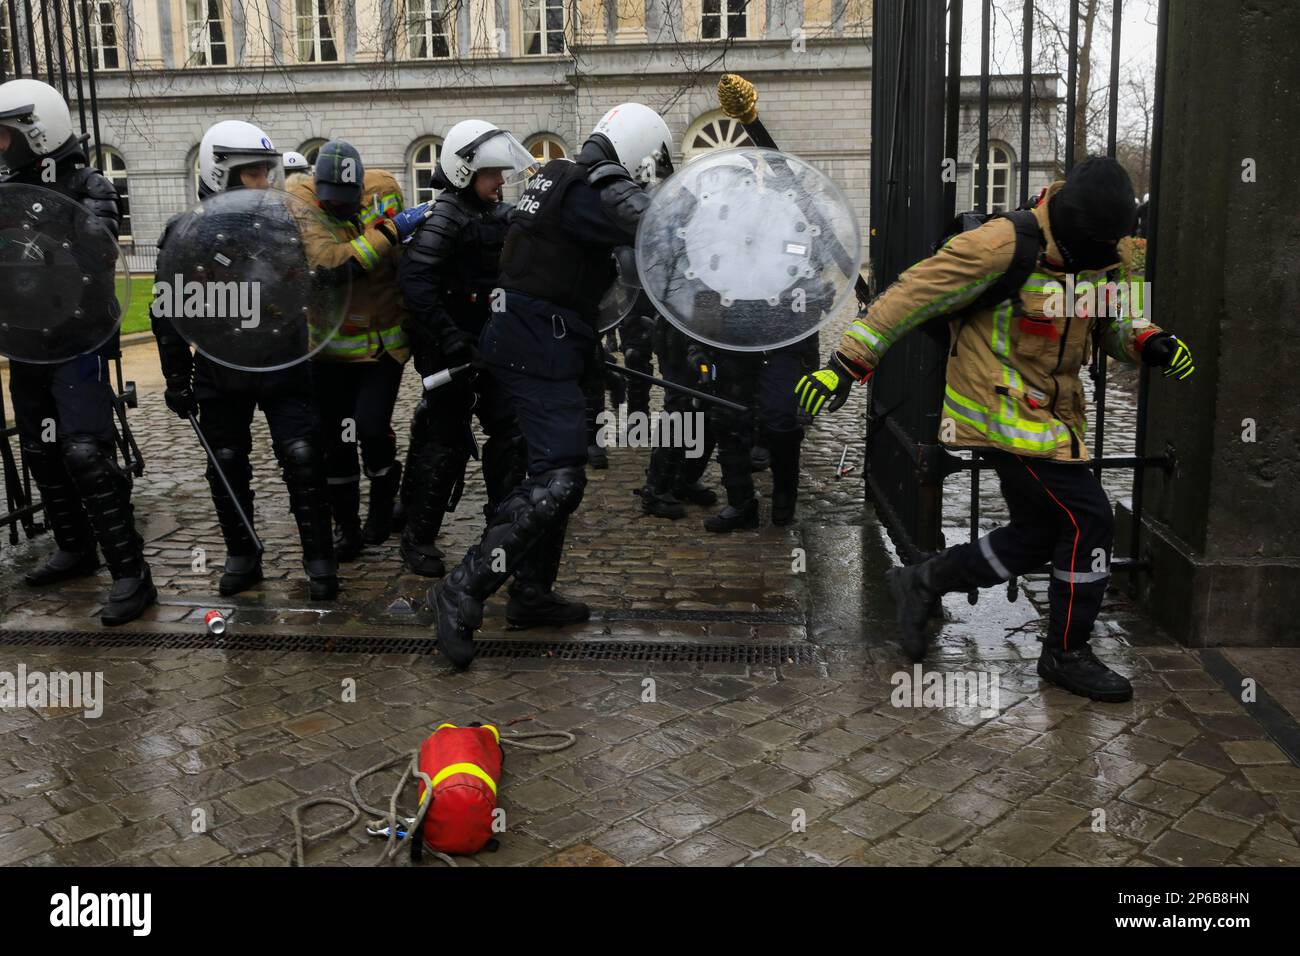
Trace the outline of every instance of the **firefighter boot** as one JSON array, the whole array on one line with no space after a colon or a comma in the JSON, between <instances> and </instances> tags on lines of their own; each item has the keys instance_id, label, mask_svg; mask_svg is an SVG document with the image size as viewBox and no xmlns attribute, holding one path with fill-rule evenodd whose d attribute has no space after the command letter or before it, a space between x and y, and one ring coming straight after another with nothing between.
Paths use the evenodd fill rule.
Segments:
<instances>
[{"instance_id":1,"label":"firefighter boot","mask_svg":"<svg viewBox=\"0 0 1300 956\"><path fill-rule=\"evenodd\" d=\"M1109 668L1096 657L1088 643L1068 650L1045 644L1036 665L1039 677L1076 695L1102 702L1126 702L1132 698L1132 686L1129 680Z\"/></svg>"},{"instance_id":2,"label":"firefighter boot","mask_svg":"<svg viewBox=\"0 0 1300 956\"><path fill-rule=\"evenodd\" d=\"M925 658L929 640L927 625L940 597L945 593L963 589L964 581L960 562L954 549L950 548L921 563L892 569L887 573L890 589L896 603L901 645L910 659L919 662Z\"/></svg>"},{"instance_id":3,"label":"firefighter boot","mask_svg":"<svg viewBox=\"0 0 1300 956\"><path fill-rule=\"evenodd\" d=\"M340 563L354 562L359 556L364 544L362 534L360 516L360 490L359 477L352 479L330 479L329 489L330 509L333 519L333 547L336 560Z\"/></svg>"},{"instance_id":4,"label":"firefighter boot","mask_svg":"<svg viewBox=\"0 0 1300 956\"><path fill-rule=\"evenodd\" d=\"M401 484L402 466L400 462L395 461L377 475L370 475L370 491L367 514L361 533L361 538L364 543L370 545L378 545L384 543L394 531L394 511L397 495Z\"/></svg>"}]
</instances>

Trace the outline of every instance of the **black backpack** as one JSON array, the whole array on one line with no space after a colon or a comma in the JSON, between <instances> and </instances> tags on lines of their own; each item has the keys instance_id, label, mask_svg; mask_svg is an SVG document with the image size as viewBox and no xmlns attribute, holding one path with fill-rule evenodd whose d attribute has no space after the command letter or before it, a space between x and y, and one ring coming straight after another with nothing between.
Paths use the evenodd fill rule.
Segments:
<instances>
[{"instance_id":1,"label":"black backpack","mask_svg":"<svg viewBox=\"0 0 1300 956\"><path fill-rule=\"evenodd\" d=\"M1003 213L986 214L972 211L960 213L952 220L936 248L936 252L956 234L977 228L994 219L1003 218L1010 220L1015 228L1016 244L1012 261L1006 272L991 286L961 310L965 312L994 305L1008 298L1018 302L1018 292L1034 271L1044 243L1042 233L1032 209L1022 209Z\"/></svg>"}]
</instances>

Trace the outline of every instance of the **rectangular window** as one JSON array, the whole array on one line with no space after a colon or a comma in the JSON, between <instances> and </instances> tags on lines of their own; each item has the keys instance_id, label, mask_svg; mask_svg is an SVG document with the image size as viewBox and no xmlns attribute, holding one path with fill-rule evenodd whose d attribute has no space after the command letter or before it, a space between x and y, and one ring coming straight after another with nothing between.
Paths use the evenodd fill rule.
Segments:
<instances>
[{"instance_id":1,"label":"rectangular window","mask_svg":"<svg viewBox=\"0 0 1300 956\"><path fill-rule=\"evenodd\" d=\"M101 70L115 70L121 67L114 1L110 0L96 0L91 6L91 45L95 68Z\"/></svg>"},{"instance_id":2,"label":"rectangular window","mask_svg":"<svg viewBox=\"0 0 1300 956\"><path fill-rule=\"evenodd\" d=\"M189 45L190 62L203 66L220 66L228 64L228 49L220 0L186 0L186 28Z\"/></svg>"},{"instance_id":3,"label":"rectangular window","mask_svg":"<svg viewBox=\"0 0 1300 956\"><path fill-rule=\"evenodd\" d=\"M11 47L10 34L10 7L8 0L0 4L0 71L6 79L12 78L14 60Z\"/></svg>"},{"instance_id":4,"label":"rectangular window","mask_svg":"<svg viewBox=\"0 0 1300 956\"><path fill-rule=\"evenodd\" d=\"M407 0L407 22L408 56L412 59L426 59L448 57L450 53L447 23L442 0Z\"/></svg>"},{"instance_id":5,"label":"rectangular window","mask_svg":"<svg viewBox=\"0 0 1300 956\"><path fill-rule=\"evenodd\" d=\"M521 14L524 55L561 54L565 52L565 12L563 0L523 0Z\"/></svg>"},{"instance_id":6,"label":"rectangular window","mask_svg":"<svg viewBox=\"0 0 1300 956\"><path fill-rule=\"evenodd\" d=\"M333 9L332 0L295 0L295 20L298 58L300 62L336 62L338 58L334 27L332 23Z\"/></svg>"},{"instance_id":7,"label":"rectangular window","mask_svg":"<svg viewBox=\"0 0 1300 956\"><path fill-rule=\"evenodd\" d=\"M747 10L749 0L702 0L701 13L701 39L735 39L747 37Z\"/></svg>"}]
</instances>

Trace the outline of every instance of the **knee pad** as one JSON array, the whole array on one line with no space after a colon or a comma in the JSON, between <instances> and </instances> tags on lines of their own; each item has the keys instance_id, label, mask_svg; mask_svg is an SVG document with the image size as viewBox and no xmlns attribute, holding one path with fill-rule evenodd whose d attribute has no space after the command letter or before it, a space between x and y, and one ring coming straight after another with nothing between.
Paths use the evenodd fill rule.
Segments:
<instances>
[{"instance_id":1,"label":"knee pad","mask_svg":"<svg viewBox=\"0 0 1300 956\"><path fill-rule=\"evenodd\" d=\"M275 448L276 456L287 473L297 476L306 476L323 467L323 460L318 445L309 438L297 438Z\"/></svg>"},{"instance_id":2,"label":"knee pad","mask_svg":"<svg viewBox=\"0 0 1300 956\"><path fill-rule=\"evenodd\" d=\"M241 484L247 484L251 479L252 469L248 454L239 449L231 448L216 448L213 452L217 465L230 482L237 487ZM210 459L206 471L206 475L210 481L220 481L215 470L213 463Z\"/></svg>"},{"instance_id":3,"label":"knee pad","mask_svg":"<svg viewBox=\"0 0 1300 956\"><path fill-rule=\"evenodd\" d=\"M566 467L553 470L538 476L531 497L536 508L546 521L557 521L573 513L580 504L585 490L586 480L585 469L578 467Z\"/></svg>"},{"instance_id":4,"label":"knee pad","mask_svg":"<svg viewBox=\"0 0 1300 956\"><path fill-rule=\"evenodd\" d=\"M74 479L91 474L103 468L108 460L104 450L98 441L90 437L75 436L64 441L61 446L62 457L68 472Z\"/></svg>"},{"instance_id":5,"label":"knee pad","mask_svg":"<svg viewBox=\"0 0 1300 956\"><path fill-rule=\"evenodd\" d=\"M51 482L61 477L60 459L55 455L53 446L47 443L22 439L20 445L24 459L36 482Z\"/></svg>"}]
</instances>

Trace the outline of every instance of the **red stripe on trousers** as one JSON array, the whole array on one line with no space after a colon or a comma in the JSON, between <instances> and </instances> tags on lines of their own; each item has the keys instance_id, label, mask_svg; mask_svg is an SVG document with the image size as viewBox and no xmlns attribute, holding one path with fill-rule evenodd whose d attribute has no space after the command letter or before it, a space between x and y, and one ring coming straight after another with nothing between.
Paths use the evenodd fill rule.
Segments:
<instances>
[{"instance_id":1,"label":"red stripe on trousers","mask_svg":"<svg viewBox=\"0 0 1300 956\"><path fill-rule=\"evenodd\" d=\"M1063 636L1063 643L1064 649L1068 650L1068 634L1071 621L1074 596L1074 569L1077 557L1077 547L1080 535L1080 530L1076 519L1067 507L1061 503L1023 458L1016 456L1029 472L1040 484L1048 496L1066 513L1075 529L1075 535L1072 550L1070 576L1070 597L1067 607L1067 619Z\"/></svg>"}]
</instances>

